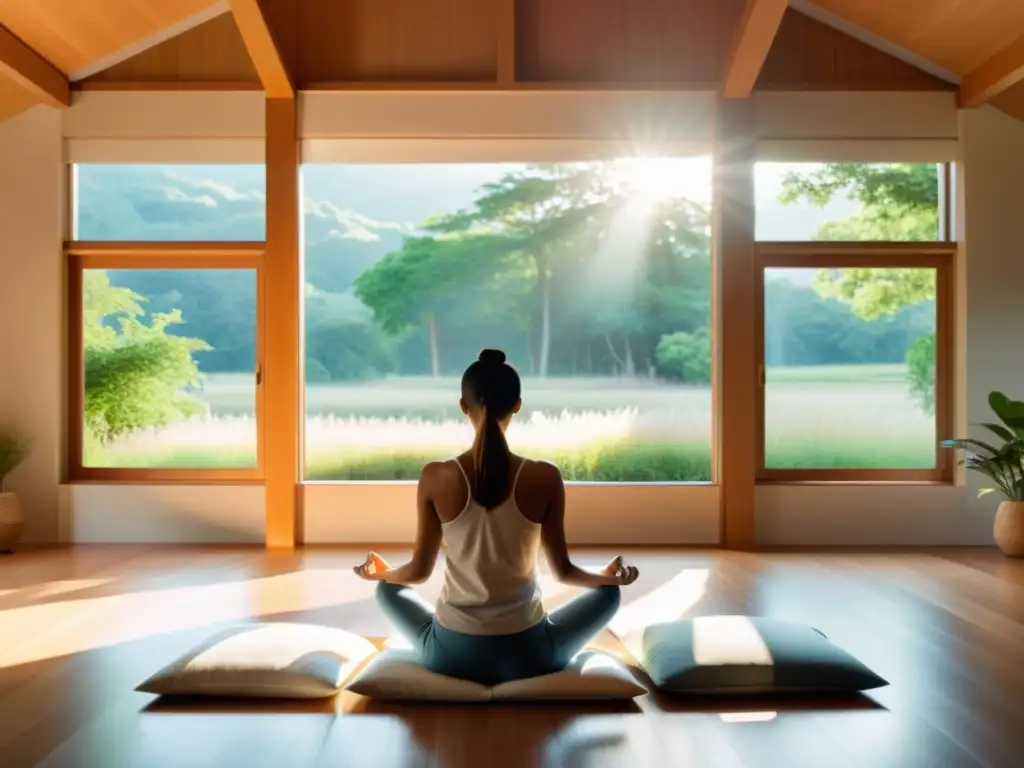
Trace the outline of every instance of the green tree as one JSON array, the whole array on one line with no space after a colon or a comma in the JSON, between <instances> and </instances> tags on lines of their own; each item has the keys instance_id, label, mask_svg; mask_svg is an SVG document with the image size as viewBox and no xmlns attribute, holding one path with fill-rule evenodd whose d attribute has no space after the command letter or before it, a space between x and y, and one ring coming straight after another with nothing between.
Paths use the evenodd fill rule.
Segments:
<instances>
[{"instance_id":1,"label":"green tree","mask_svg":"<svg viewBox=\"0 0 1024 768\"><path fill-rule=\"evenodd\" d=\"M863 164L828 164L807 174L790 173L784 178L781 202L791 204L803 200L821 206L840 196L858 200L862 210L843 219L821 224L814 239L833 241L934 241L939 235L939 166L926 164ZM902 308L936 299L935 271L924 269L897 269L850 268L839 270L820 270L814 286L822 296L835 298L849 305L857 316L869 320L896 313ZM912 395L930 413L934 407L934 333L912 346L907 353L908 379Z\"/></svg>"},{"instance_id":2,"label":"green tree","mask_svg":"<svg viewBox=\"0 0 1024 768\"><path fill-rule=\"evenodd\" d=\"M441 349L439 319L441 315L450 315L453 308L468 309L466 299L483 284L493 279L501 260L509 252L510 242L505 235L454 231L406 238L400 250L390 253L357 277L355 283L355 294L373 313L376 320L386 332L396 337L416 328L426 329L429 340L432 375L441 376Z\"/></svg>"},{"instance_id":3,"label":"green tree","mask_svg":"<svg viewBox=\"0 0 1024 768\"><path fill-rule=\"evenodd\" d=\"M564 164L560 165L537 165L508 173L495 183L485 185L471 209L431 222L431 229L441 232L489 232L507 238L509 249L523 263L517 269L532 280L540 315L540 343L537 367L538 376L547 377L550 365L553 329L553 287L566 275L576 273L588 254L593 252L597 234L596 225L605 220L609 207L610 189L599 164Z\"/></svg>"},{"instance_id":4,"label":"green tree","mask_svg":"<svg viewBox=\"0 0 1024 768\"><path fill-rule=\"evenodd\" d=\"M148 325L143 320L142 297L125 288L112 287L105 271L87 271L84 276L83 295L84 385L85 425L90 437L102 443L131 430L163 426L180 419L204 412L204 403L183 392L188 385L198 383L198 369L192 354L209 348L205 341L169 334L168 329L183 321L179 310L151 315Z\"/></svg>"}]
</instances>

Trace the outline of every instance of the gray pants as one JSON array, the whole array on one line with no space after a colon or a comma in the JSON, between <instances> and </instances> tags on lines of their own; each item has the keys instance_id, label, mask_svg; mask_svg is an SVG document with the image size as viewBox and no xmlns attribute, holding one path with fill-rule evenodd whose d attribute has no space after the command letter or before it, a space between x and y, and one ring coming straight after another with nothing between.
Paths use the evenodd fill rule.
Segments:
<instances>
[{"instance_id":1,"label":"gray pants","mask_svg":"<svg viewBox=\"0 0 1024 768\"><path fill-rule=\"evenodd\" d=\"M616 613L621 601L620 587L608 586L588 590L551 612L540 622L527 630L509 635L471 635L447 629L435 620L433 606L410 587L379 582L376 593L378 603L400 633L415 649L424 667L437 673L492 686L505 682L559 671L601 631Z\"/></svg>"}]
</instances>

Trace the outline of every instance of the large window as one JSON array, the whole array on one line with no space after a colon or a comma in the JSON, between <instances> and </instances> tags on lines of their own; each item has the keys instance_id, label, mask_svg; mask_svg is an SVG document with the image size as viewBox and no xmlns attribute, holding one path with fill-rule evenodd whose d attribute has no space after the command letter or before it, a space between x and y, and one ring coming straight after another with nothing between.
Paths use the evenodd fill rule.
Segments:
<instances>
[{"instance_id":1,"label":"large window","mask_svg":"<svg viewBox=\"0 0 1024 768\"><path fill-rule=\"evenodd\" d=\"M470 445L471 429L459 409L459 375L483 347L503 347L524 378L523 410L508 433L513 450L556 461L570 480L620 482L698 482L711 480L711 164L708 158L654 158L536 166L509 164L314 165L304 167L306 477L313 480L412 480L426 461L453 456Z\"/></svg>"},{"instance_id":2,"label":"large window","mask_svg":"<svg viewBox=\"0 0 1024 768\"><path fill-rule=\"evenodd\" d=\"M75 168L72 219L77 238L68 244L70 328L70 472L73 479L257 479L263 475L259 436L260 392L260 303L263 242L246 242L247 238L263 237L262 171L243 166L84 166Z\"/></svg>"},{"instance_id":3,"label":"large window","mask_svg":"<svg viewBox=\"0 0 1024 768\"><path fill-rule=\"evenodd\" d=\"M939 446L951 427L952 268L955 247L949 239L947 195L943 191L949 177L945 166L897 164L765 164L757 166L757 228L762 310L762 479L851 480L945 480L951 475L949 455Z\"/></svg>"}]
</instances>

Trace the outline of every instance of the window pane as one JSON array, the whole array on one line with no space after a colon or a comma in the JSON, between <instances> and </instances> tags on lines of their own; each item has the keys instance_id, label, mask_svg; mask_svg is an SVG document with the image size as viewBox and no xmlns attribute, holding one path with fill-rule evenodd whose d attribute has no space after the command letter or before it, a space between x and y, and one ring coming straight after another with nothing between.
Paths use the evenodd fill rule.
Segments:
<instances>
[{"instance_id":1,"label":"window pane","mask_svg":"<svg viewBox=\"0 0 1024 768\"><path fill-rule=\"evenodd\" d=\"M256 270L86 270L83 275L83 330L85 369L84 467L177 468L255 468L257 455L255 408Z\"/></svg>"},{"instance_id":2,"label":"window pane","mask_svg":"<svg viewBox=\"0 0 1024 768\"><path fill-rule=\"evenodd\" d=\"M473 433L459 407L461 373L483 347L503 348L524 379L523 407L507 435L514 451L558 462L568 480L619 482L709 481L711 469L710 208L711 160L664 158L546 166L486 164L305 166L303 173L305 201L306 473L313 480L414 480L426 461L451 457L469 448Z\"/></svg>"},{"instance_id":3,"label":"window pane","mask_svg":"<svg viewBox=\"0 0 1024 768\"><path fill-rule=\"evenodd\" d=\"M143 165L81 164L76 166L76 186L73 239L107 241L261 241L265 239L265 167L261 165Z\"/></svg>"},{"instance_id":4,"label":"window pane","mask_svg":"<svg viewBox=\"0 0 1024 768\"><path fill-rule=\"evenodd\" d=\"M854 269L828 270L791 268L765 270L765 461L767 468L894 469L935 467L937 441L934 415L936 318L935 299L936 272L932 269Z\"/></svg>"},{"instance_id":5,"label":"window pane","mask_svg":"<svg viewBox=\"0 0 1024 768\"><path fill-rule=\"evenodd\" d=\"M762 162L755 166L756 240L763 241L935 241L940 238L940 201L943 194L941 164L867 164L778 163Z\"/></svg>"}]
</instances>

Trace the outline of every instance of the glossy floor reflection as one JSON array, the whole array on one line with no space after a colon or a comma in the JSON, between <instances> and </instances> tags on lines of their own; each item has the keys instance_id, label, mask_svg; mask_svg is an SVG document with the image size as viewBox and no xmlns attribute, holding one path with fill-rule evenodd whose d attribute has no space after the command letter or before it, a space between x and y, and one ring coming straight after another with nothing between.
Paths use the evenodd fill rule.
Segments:
<instances>
[{"instance_id":1,"label":"glossy floor reflection","mask_svg":"<svg viewBox=\"0 0 1024 768\"><path fill-rule=\"evenodd\" d=\"M1024 564L985 550L873 553L740 554L706 550L630 552L644 575L626 594L618 630L681 615L756 614L812 624L893 683L890 687L852 698L714 697L679 699L653 694L626 705L406 706L373 702L347 693L329 701L289 703L160 701L132 690L141 680L213 632L236 623L264 619L317 622L387 638L390 629L373 602L371 586L350 576L354 551L316 549L285 555L235 548L84 547L23 552L0 561L0 763L7 768L82 768L350 766L745 766L902 768L1017 765L1024 742L1024 666ZM610 552L592 552L584 558L592 566L607 561ZM437 573L423 591L432 598L441 584ZM550 587L552 605L572 594ZM622 649L607 632L597 644Z\"/></svg>"}]
</instances>

